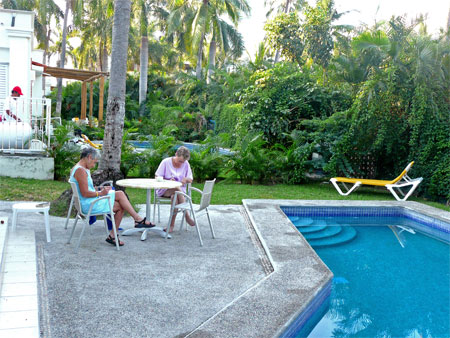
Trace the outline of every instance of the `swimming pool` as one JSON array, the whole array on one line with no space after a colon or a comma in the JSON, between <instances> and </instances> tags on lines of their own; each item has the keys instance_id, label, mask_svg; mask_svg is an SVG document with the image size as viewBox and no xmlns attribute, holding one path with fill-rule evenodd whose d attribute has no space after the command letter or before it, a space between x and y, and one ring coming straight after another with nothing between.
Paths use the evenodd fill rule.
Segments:
<instances>
[{"instance_id":1,"label":"swimming pool","mask_svg":"<svg viewBox=\"0 0 450 338\"><path fill-rule=\"evenodd\" d=\"M334 274L331 290L331 296L316 308L308 324L294 335L300 337L450 337L449 287L450 283L450 239L450 225L437 219L397 208L335 208L281 207L286 214ZM319 323L312 329L314 322Z\"/></svg>"},{"instance_id":2,"label":"swimming pool","mask_svg":"<svg viewBox=\"0 0 450 338\"><path fill-rule=\"evenodd\" d=\"M152 148L152 146L151 142L147 141L137 141L132 140L128 141L132 146L138 149L147 149ZM184 142L182 145L189 149L191 151L193 151L198 150L202 148L202 145L193 143ZM235 153L234 152L228 149L219 147L218 149L220 154L225 155L232 155ZM173 149L177 149L180 145L176 145Z\"/></svg>"}]
</instances>

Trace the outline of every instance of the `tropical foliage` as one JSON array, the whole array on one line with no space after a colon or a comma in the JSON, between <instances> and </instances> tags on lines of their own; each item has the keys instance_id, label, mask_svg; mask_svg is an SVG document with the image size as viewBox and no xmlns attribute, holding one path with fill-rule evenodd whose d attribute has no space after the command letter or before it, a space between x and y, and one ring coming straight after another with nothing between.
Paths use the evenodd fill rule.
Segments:
<instances>
[{"instance_id":1,"label":"tropical foliage","mask_svg":"<svg viewBox=\"0 0 450 338\"><path fill-rule=\"evenodd\" d=\"M333 0L318 0L315 5L304 1L266 1L269 19L265 27L266 39L260 45L257 52L246 60L238 60L243 51L243 40L237 29L240 18L251 10L245 0L196 1L162 0L150 3L134 0L131 12L125 104L124 140L144 140L152 143L152 148L139 152L123 141L120 168L123 175L152 176L160 160L171 155L178 142L196 142L200 147L193 151L191 161L195 177L200 180L216 177L248 183L283 183L298 184L313 178L325 179L335 175L355 175L384 179L396 176L410 161L415 161L411 175L425 178L418 191L425 197L444 202L450 201L450 37L448 27L443 28L439 36L430 36L420 18L410 24L406 17L393 17L390 21L355 28L335 23L344 13L336 13ZM111 54L111 29L114 4L109 0L84 1L83 12L73 7L74 26L70 34L79 36L84 42L80 49L67 48L79 65L100 70L104 56ZM78 116L81 85L74 83L63 88L62 117L67 120ZM35 16L41 25L49 24L45 18L61 18L61 11L52 9L53 2L48 2L46 13ZM3 6L29 6L25 9L39 11L38 2L2 1ZM139 57L143 36L148 40L148 72ZM95 138L103 138L103 129L84 128L84 132ZM98 107L98 87L94 84L94 112ZM145 100L139 95L145 82L142 77L147 79ZM220 147L231 148L231 155L224 155ZM58 177L64 177L66 169L58 167ZM56 159L62 158L53 150Z\"/></svg>"}]
</instances>

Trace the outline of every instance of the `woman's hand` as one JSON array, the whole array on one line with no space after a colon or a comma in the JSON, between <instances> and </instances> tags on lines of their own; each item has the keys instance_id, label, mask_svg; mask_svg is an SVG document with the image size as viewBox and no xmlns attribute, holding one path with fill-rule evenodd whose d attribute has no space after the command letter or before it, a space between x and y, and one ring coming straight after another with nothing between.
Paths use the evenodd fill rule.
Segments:
<instances>
[{"instance_id":1,"label":"woman's hand","mask_svg":"<svg viewBox=\"0 0 450 338\"><path fill-rule=\"evenodd\" d=\"M104 188L100 191L99 195L102 196L106 196L108 194L111 189L111 187L109 186L105 186L107 187L102 187Z\"/></svg>"},{"instance_id":2,"label":"woman's hand","mask_svg":"<svg viewBox=\"0 0 450 338\"><path fill-rule=\"evenodd\" d=\"M192 181L190 178L184 177L181 181L182 184L184 185L188 183L191 183Z\"/></svg>"}]
</instances>

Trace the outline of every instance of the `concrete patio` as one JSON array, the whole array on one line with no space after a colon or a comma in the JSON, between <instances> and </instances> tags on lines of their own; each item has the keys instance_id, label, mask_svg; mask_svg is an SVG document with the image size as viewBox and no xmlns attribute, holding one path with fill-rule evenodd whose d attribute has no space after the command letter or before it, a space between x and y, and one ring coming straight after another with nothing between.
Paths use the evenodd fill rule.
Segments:
<instances>
[{"instance_id":1,"label":"concrete patio","mask_svg":"<svg viewBox=\"0 0 450 338\"><path fill-rule=\"evenodd\" d=\"M216 230L217 239L212 239L205 218L199 218L205 246L200 247L196 233L193 229L174 233L172 239L167 240L150 233L146 241L141 241L139 234L120 238L126 243L119 251L104 241L106 235L101 221L92 226L92 233L86 232L79 250L75 251L76 237L69 246L65 243L70 231L64 229L65 218L50 217L52 242L46 243L43 216L38 214L19 215L16 234L9 231L8 241L18 240L28 229L35 232L37 290L40 335L46 337L272 337L284 332L284 325L295 318L297 314L332 275L278 208L279 219L273 219L268 228L255 229L249 219L265 213L248 214L243 206L212 206L211 218ZM19 321L14 329L11 322L0 328L0 334L30 332L30 327L22 327L24 321ZM0 202L0 217L11 217L12 202ZM161 223L167 222L168 206L163 206ZM132 218L126 218L121 226L126 229L133 226ZM0 318L6 314L0 309ZM270 252L265 251L270 244ZM144 214L145 205L140 212Z\"/></svg>"},{"instance_id":2,"label":"concrete patio","mask_svg":"<svg viewBox=\"0 0 450 338\"><path fill-rule=\"evenodd\" d=\"M280 209L279 205L374 206L403 206L448 221L450 213L413 202L381 201L377 202L345 201L256 200L243 200L244 205L212 206L210 215L218 238L212 239L205 218L199 218L205 246L200 247L196 233L193 229L174 233L172 239L167 240L150 233L146 241L141 241L139 234L121 237L126 244L119 251L104 241L106 234L101 221L93 225L91 235L88 230L77 253L74 240L70 245L65 244L70 230L64 230L65 218L50 217L52 243L46 243L43 216L36 214L27 214L19 218L16 233L9 232L7 257L20 257L14 251L35 247L35 271L37 291L40 336L46 337L279 337L315 296L332 279L332 274ZM0 336L34 331L25 326L22 316L30 313L2 308L4 298L0 296ZM12 202L0 202L0 217L11 217ZM168 206L162 206L162 224L167 223ZM126 218L121 226L126 229L133 226L132 218ZM9 286L5 280L8 271L3 271L3 290ZM1 318L18 318L17 325ZM24 235L25 241L21 246L17 244ZM143 205L139 213L145 214Z\"/></svg>"}]
</instances>

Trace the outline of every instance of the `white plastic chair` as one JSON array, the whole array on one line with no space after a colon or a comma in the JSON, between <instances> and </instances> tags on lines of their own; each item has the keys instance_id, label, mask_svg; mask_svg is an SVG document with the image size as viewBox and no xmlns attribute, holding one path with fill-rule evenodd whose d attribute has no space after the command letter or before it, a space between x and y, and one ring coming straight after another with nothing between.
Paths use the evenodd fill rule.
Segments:
<instances>
[{"instance_id":1,"label":"white plastic chair","mask_svg":"<svg viewBox=\"0 0 450 338\"><path fill-rule=\"evenodd\" d=\"M156 205L158 208L158 223L160 223L160 205L161 203L166 204L171 204L172 199L170 197L166 197L158 196L156 192L156 189L154 189L154 197L153 216L153 223L155 223L156 213ZM191 195L191 183L188 183L187 186L187 193L190 197Z\"/></svg>"},{"instance_id":2,"label":"white plastic chair","mask_svg":"<svg viewBox=\"0 0 450 338\"><path fill-rule=\"evenodd\" d=\"M189 211L194 219L195 225L201 246L203 246L203 243L197 219L198 217L206 214L208 219L209 224L212 236L212 238L216 238L215 237L214 229L209 216L208 208L210 205L212 193L216 178L215 180L206 181L204 186L203 191L193 187L191 187L190 191L195 191L201 194L201 200L199 205L194 209L191 196L187 194L180 191L176 192L172 201L169 220L166 232L166 240L169 235L169 229L172 218L175 214L175 209L179 210L183 212L182 220L180 226L180 230L182 229L186 212ZM180 204L176 204L177 199L178 195L183 195L186 201Z\"/></svg>"},{"instance_id":3,"label":"white plastic chair","mask_svg":"<svg viewBox=\"0 0 450 338\"><path fill-rule=\"evenodd\" d=\"M72 194L72 196L68 212L65 223L65 225L64 229L67 229L73 206L74 202L74 194ZM113 181L109 180L111 181L106 181L99 185L99 188L105 186L113 186ZM69 180L68 183L71 183Z\"/></svg>"},{"instance_id":4,"label":"white plastic chair","mask_svg":"<svg viewBox=\"0 0 450 338\"><path fill-rule=\"evenodd\" d=\"M87 224L89 227L89 220L90 216L103 216L106 233L108 236L109 232L106 219L107 215L111 219L114 236L117 250L119 250L119 245L115 223L113 211L113 203L111 202L110 195L103 196L95 200L91 203L87 214L83 213L80 202L79 197L77 186L76 182L69 182L71 185L73 196L72 201L72 205L76 207L77 213L73 227L69 238L66 244L69 244L73 236L78 220L83 220L83 227L80 234L77 245L76 249L78 250L83 235ZM105 213L92 213L92 209L97 202L104 199L108 199L110 206L110 211Z\"/></svg>"}]
</instances>

